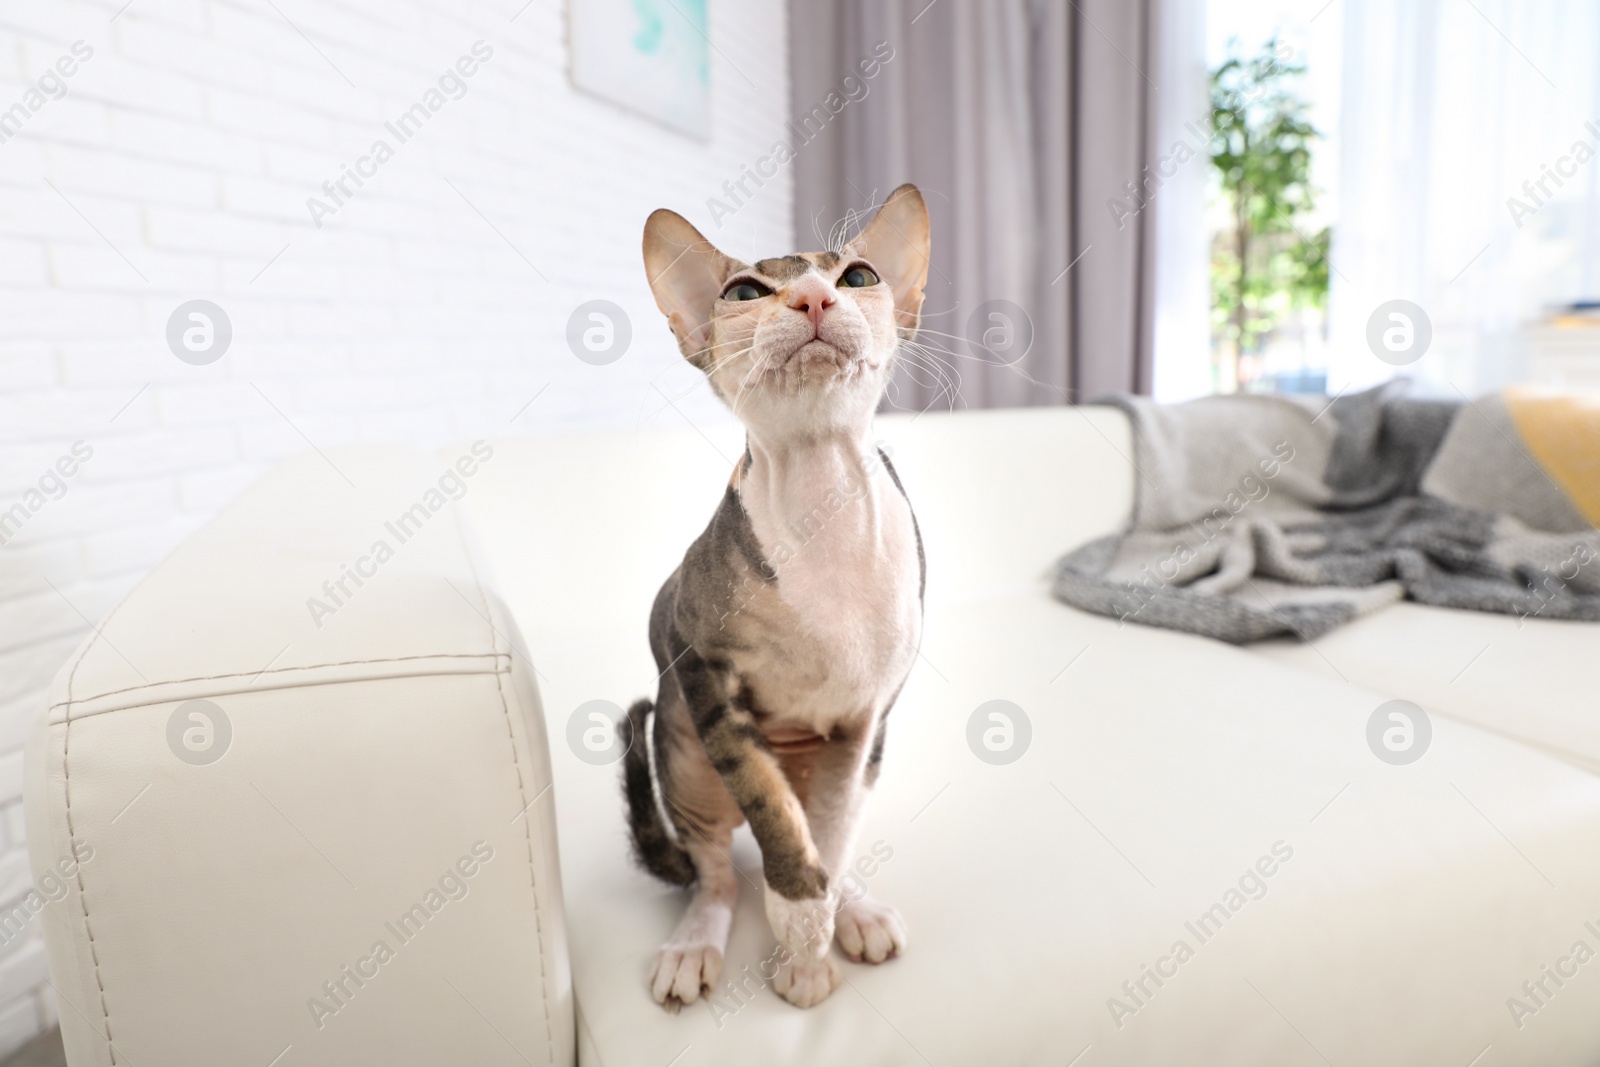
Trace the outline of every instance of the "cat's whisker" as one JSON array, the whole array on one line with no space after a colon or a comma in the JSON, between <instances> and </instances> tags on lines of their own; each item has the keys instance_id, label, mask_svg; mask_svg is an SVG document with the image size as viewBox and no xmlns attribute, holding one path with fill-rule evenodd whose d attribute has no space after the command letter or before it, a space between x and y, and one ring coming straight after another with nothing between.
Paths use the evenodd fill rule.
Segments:
<instances>
[{"instance_id":1,"label":"cat's whisker","mask_svg":"<svg viewBox=\"0 0 1600 1067\"><path fill-rule=\"evenodd\" d=\"M1006 359L978 344L978 348L992 358L940 347L938 350L956 358L965 359L1006 369L1028 383L1055 392L1067 401L1071 401L1071 390L1036 378L1023 368L1020 359ZM935 330L919 329L919 336L923 333L965 341L970 340L962 336Z\"/></svg>"},{"instance_id":2,"label":"cat's whisker","mask_svg":"<svg viewBox=\"0 0 1600 1067\"><path fill-rule=\"evenodd\" d=\"M908 351L923 357L945 369L953 376L960 377L954 365L943 359L944 354L953 356L957 354L940 347L925 344L919 341L913 340L902 343L902 348Z\"/></svg>"},{"instance_id":3,"label":"cat's whisker","mask_svg":"<svg viewBox=\"0 0 1600 1067\"><path fill-rule=\"evenodd\" d=\"M919 341L915 342L930 350L938 352L956 359L962 359L1006 369L1032 384L1051 389L1065 396L1066 392L1050 383L1036 379L1021 367L1020 360L1003 358L997 353L980 345L976 346L986 355L977 355L941 345L933 345ZM928 334L964 341L968 340L960 335L922 328L918 330L918 335Z\"/></svg>"},{"instance_id":4,"label":"cat's whisker","mask_svg":"<svg viewBox=\"0 0 1600 1067\"><path fill-rule=\"evenodd\" d=\"M703 353L713 352L719 349L728 348L733 346L742 345L749 347L753 344L753 340L749 338L736 338L710 345L700 350Z\"/></svg>"},{"instance_id":5,"label":"cat's whisker","mask_svg":"<svg viewBox=\"0 0 1600 1067\"><path fill-rule=\"evenodd\" d=\"M949 394L950 385L946 379L936 371L908 359L905 365L905 376L909 383L919 389L936 390L935 400Z\"/></svg>"},{"instance_id":6,"label":"cat's whisker","mask_svg":"<svg viewBox=\"0 0 1600 1067\"><path fill-rule=\"evenodd\" d=\"M748 353L753 349L753 344L745 344L744 346L724 355L715 361L705 372L706 378L710 377L735 360Z\"/></svg>"},{"instance_id":7,"label":"cat's whisker","mask_svg":"<svg viewBox=\"0 0 1600 1067\"><path fill-rule=\"evenodd\" d=\"M755 360L746 372L739 386L734 399L730 406L734 414L738 416L738 406L748 386L751 376L757 372L763 370L761 360Z\"/></svg>"},{"instance_id":8,"label":"cat's whisker","mask_svg":"<svg viewBox=\"0 0 1600 1067\"><path fill-rule=\"evenodd\" d=\"M825 248L828 248L828 236L822 231L820 223L821 214L823 209L819 208L812 216L812 230L818 244Z\"/></svg>"},{"instance_id":9,"label":"cat's whisker","mask_svg":"<svg viewBox=\"0 0 1600 1067\"><path fill-rule=\"evenodd\" d=\"M905 364L905 377L911 384L920 388L930 388L941 387L941 392L945 382L936 374L931 372L924 366L908 360Z\"/></svg>"},{"instance_id":10,"label":"cat's whisker","mask_svg":"<svg viewBox=\"0 0 1600 1067\"><path fill-rule=\"evenodd\" d=\"M825 249L837 255L842 255L849 242L859 229L864 213L852 208L847 208L842 218L830 227L826 235L817 230L816 236ZM818 217L814 215L813 224L815 231Z\"/></svg>"},{"instance_id":11,"label":"cat's whisker","mask_svg":"<svg viewBox=\"0 0 1600 1067\"><path fill-rule=\"evenodd\" d=\"M902 342L901 351L905 356L909 375L919 386L924 384L911 375L912 368L926 371L934 377L934 382L940 389L933 402L948 396L952 408L961 394L961 376L954 368L926 346L914 341Z\"/></svg>"}]
</instances>

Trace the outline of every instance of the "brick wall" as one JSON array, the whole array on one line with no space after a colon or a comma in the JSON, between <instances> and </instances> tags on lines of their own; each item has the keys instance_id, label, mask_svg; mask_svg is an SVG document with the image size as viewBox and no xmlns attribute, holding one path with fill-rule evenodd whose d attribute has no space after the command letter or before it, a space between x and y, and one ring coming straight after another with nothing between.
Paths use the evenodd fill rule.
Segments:
<instances>
[{"instance_id":1,"label":"brick wall","mask_svg":"<svg viewBox=\"0 0 1600 1067\"><path fill-rule=\"evenodd\" d=\"M784 171L714 228L705 203L778 139L788 112L784 2L711 0L713 136L700 142L572 89L567 72L565 3L543 0L197 0L52 0L0 8L0 608L0 914L29 889L21 806L21 748L48 681L101 615L180 539L279 458L312 446L399 440L428 444L488 435L724 418L678 357L643 282L638 236L649 209L673 205L738 255L790 250L791 177ZM53 1022L41 946L32 932L0 944L0 1056ZM564 339L575 307L597 297L619 303L634 324L631 349L606 367L578 361ZM360 164L376 138L480 41L493 53L387 162ZM213 300L232 322L231 347L209 366L182 362L167 345L167 322L178 304ZM337 203L322 187L357 166L373 173ZM313 223L308 197L338 209Z\"/></svg>"}]
</instances>

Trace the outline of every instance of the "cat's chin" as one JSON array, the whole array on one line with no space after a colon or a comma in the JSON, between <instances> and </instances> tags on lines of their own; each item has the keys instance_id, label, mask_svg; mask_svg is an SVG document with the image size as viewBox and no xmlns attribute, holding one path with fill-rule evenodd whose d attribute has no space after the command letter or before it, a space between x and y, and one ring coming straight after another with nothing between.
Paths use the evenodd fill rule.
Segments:
<instances>
[{"instance_id":1,"label":"cat's chin","mask_svg":"<svg viewBox=\"0 0 1600 1067\"><path fill-rule=\"evenodd\" d=\"M830 365L842 370L848 367L852 358L832 344L819 338L814 338L798 347L782 361L785 368L823 369Z\"/></svg>"},{"instance_id":2,"label":"cat's chin","mask_svg":"<svg viewBox=\"0 0 1600 1067\"><path fill-rule=\"evenodd\" d=\"M835 382L856 378L877 368L879 364L820 339L813 339L799 347L784 360L781 370L785 377L797 382Z\"/></svg>"}]
</instances>

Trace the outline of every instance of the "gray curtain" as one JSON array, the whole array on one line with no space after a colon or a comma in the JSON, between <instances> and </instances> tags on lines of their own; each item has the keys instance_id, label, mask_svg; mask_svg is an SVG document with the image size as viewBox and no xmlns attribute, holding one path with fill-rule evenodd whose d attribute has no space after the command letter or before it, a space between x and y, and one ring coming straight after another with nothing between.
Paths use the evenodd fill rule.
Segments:
<instances>
[{"instance_id":1,"label":"gray curtain","mask_svg":"<svg viewBox=\"0 0 1600 1067\"><path fill-rule=\"evenodd\" d=\"M917 183L929 203L934 237L921 340L960 373L958 408L1074 403L1114 390L1151 391L1150 212L1133 211L1149 157L1155 0L792 0L790 12L796 235L806 247L852 210L866 210L904 180ZM952 402L924 359L902 367L885 406L892 408L944 408Z\"/></svg>"}]
</instances>

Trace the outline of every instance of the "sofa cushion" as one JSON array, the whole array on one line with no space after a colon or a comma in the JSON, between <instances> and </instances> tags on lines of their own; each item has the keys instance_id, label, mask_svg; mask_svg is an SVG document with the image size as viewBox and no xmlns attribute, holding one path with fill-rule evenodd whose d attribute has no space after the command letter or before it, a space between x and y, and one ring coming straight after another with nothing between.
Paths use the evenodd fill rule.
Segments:
<instances>
[{"instance_id":1,"label":"sofa cushion","mask_svg":"<svg viewBox=\"0 0 1600 1067\"><path fill-rule=\"evenodd\" d=\"M1534 1006L1521 988L1547 965L1568 967L1576 940L1600 949L1599 780L1523 746L1441 718L1425 758L1406 767L1384 763L1366 745L1368 720L1386 697L1202 639L1081 614L1050 599L1035 579L1062 548L1116 525L1130 498L1114 430L1064 412L985 413L983 435L964 436L979 416L931 416L881 427L920 517L930 559L928 622L921 658L892 718L885 764L860 842L867 889L900 907L911 928L907 955L880 968L843 964L847 982L819 1007L801 1013L758 984L774 945L759 903L760 856L742 831L734 851L745 880L724 976L748 984L672 1017L652 1003L645 986L651 956L680 916L686 898L630 866L616 766L593 766L566 745L566 720L589 700L625 703L655 690L644 626L655 588L704 524L739 447L735 430L612 438L560 455L535 442L505 444L506 460L469 502L511 608L525 623L549 716L583 1062L610 1065L1020 1063L1299 1063L1469 1062L1490 1044L1519 1064L1571 1064L1600 1058L1600 982L1577 980ZM973 712L992 699L1019 705L1031 721L1031 747L1013 764L992 765L968 746ZM1008 443L990 456L986 436ZM1514 1018L1509 997L1530 1008Z\"/></svg>"},{"instance_id":2,"label":"sofa cushion","mask_svg":"<svg viewBox=\"0 0 1600 1067\"><path fill-rule=\"evenodd\" d=\"M745 879L724 975L746 986L670 1016L652 1001L645 986L652 953L679 919L686 897L631 867L615 767L593 767L565 747L563 720L595 698L623 703L650 690L655 674L638 627L535 643L549 715L580 1033L588 1064L781 1064L1066 1063L1087 1047L1097 1063L1319 1063L1467 1062L1491 1043L1517 1064L1573 1064L1600 1058L1600 982L1574 982L1518 1025L1506 1004L1581 941L1600 948L1599 780L1532 750L1440 718L1428 754L1413 766L1388 766L1366 748L1367 719L1384 698L1186 635L1144 631L1067 610L1041 594L931 609L923 656L892 718L885 764L856 853L869 861L865 887L902 910L911 931L907 954L881 968L842 963L847 981L825 1004L801 1013L753 979L775 948L760 905L760 855L742 830L734 853ZM998 698L1020 705L1031 719L1032 743L1020 761L995 767L968 747L968 722L979 705ZM1179 966L1170 957L1181 940L1194 955ZM1145 977L1145 966L1170 972L1161 987Z\"/></svg>"},{"instance_id":3,"label":"sofa cushion","mask_svg":"<svg viewBox=\"0 0 1600 1067\"><path fill-rule=\"evenodd\" d=\"M1414 702L1430 712L1447 715L1546 750L1587 769L1600 773L1600 626L1588 623L1434 608L1407 602L1398 604L1329 633L1310 643L1287 640L1264 641L1250 647L1255 654L1317 675Z\"/></svg>"}]
</instances>

